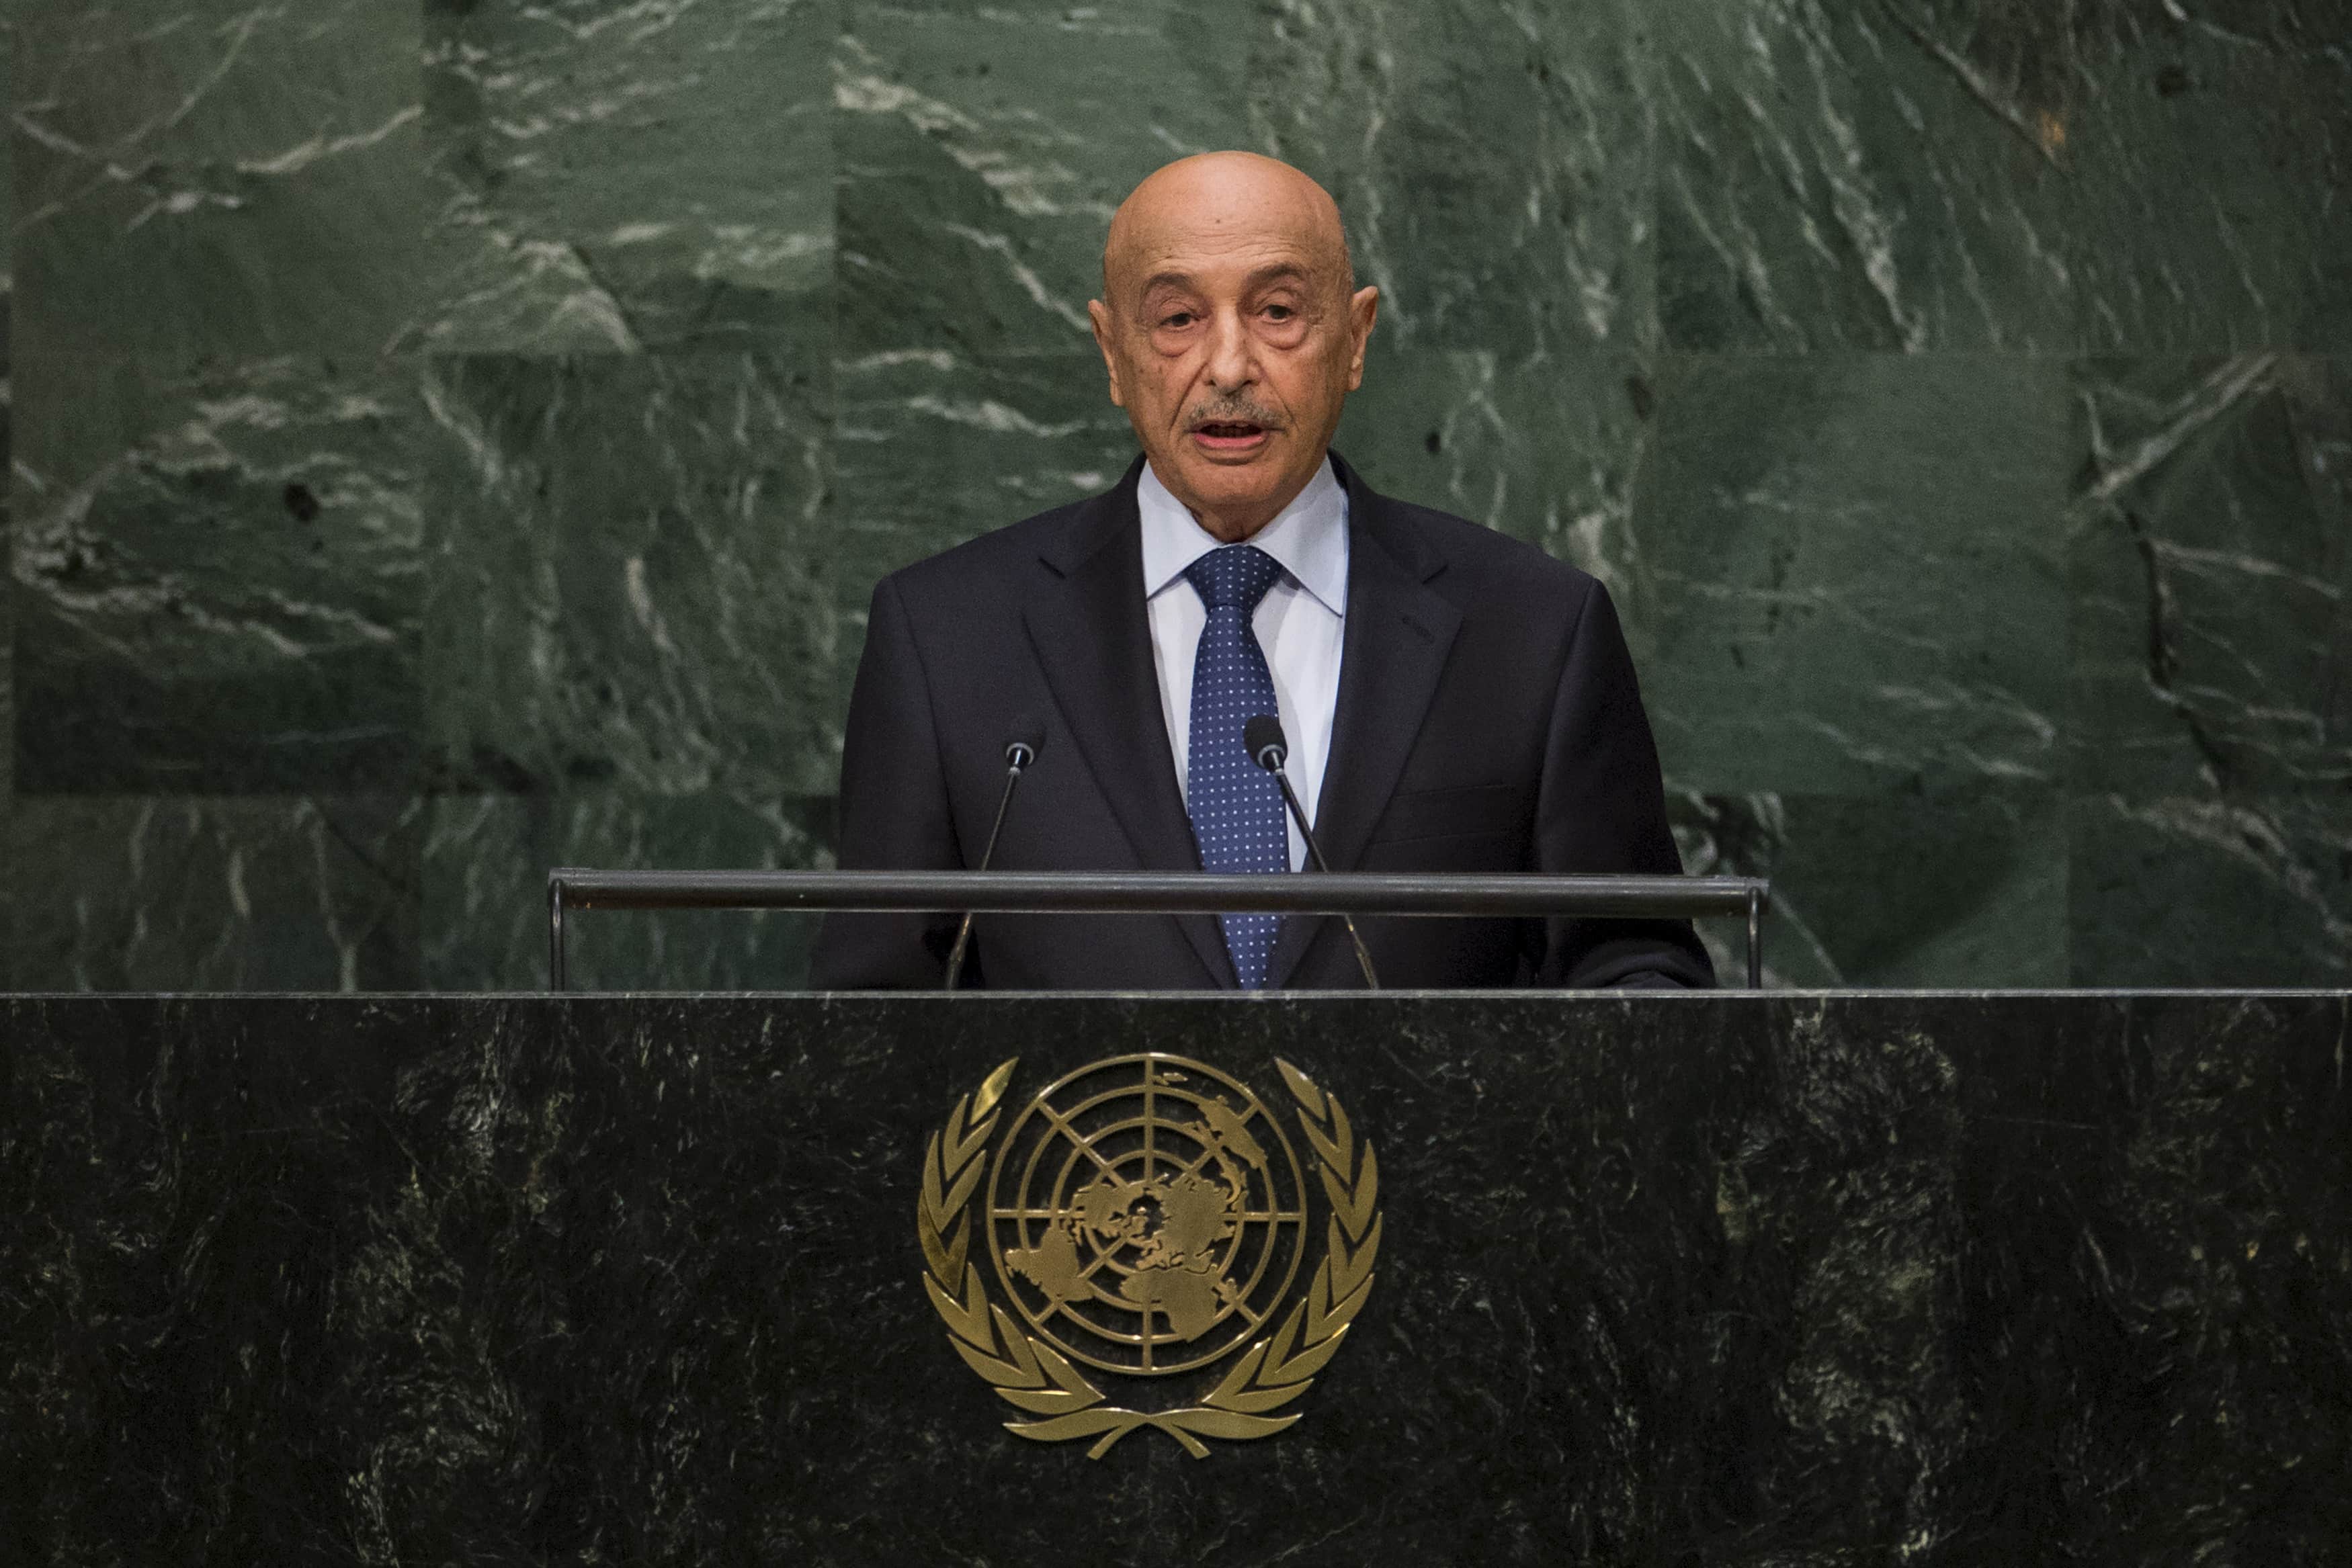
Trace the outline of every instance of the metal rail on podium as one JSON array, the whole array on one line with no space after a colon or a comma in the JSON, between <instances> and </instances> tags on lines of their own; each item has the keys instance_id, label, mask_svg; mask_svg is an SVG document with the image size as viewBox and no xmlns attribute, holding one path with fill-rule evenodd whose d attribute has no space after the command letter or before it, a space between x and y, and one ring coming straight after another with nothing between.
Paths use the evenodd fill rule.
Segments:
<instances>
[{"instance_id":1,"label":"metal rail on podium","mask_svg":"<svg viewBox=\"0 0 2352 1568\"><path fill-rule=\"evenodd\" d=\"M571 911L771 910L1010 914L1181 914L1255 913L1330 915L1663 918L1747 917L1747 985L1761 988L1761 918L1769 903L1769 880L1734 877L1321 873L1261 874L980 872L620 871L560 868L548 873L551 989L566 990L564 921Z\"/></svg>"}]
</instances>

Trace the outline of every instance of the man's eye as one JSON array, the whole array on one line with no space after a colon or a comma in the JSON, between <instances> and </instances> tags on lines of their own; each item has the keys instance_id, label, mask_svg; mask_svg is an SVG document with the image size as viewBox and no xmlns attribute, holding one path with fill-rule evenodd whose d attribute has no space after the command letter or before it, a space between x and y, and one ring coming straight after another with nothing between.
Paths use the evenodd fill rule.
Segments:
<instances>
[{"instance_id":1,"label":"man's eye","mask_svg":"<svg viewBox=\"0 0 2352 1568\"><path fill-rule=\"evenodd\" d=\"M1176 312L1162 319L1160 324L1164 328L1181 329L1190 324L1193 319L1190 312Z\"/></svg>"},{"instance_id":2,"label":"man's eye","mask_svg":"<svg viewBox=\"0 0 2352 1568\"><path fill-rule=\"evenodd\" d=\"M1274 304L1265 307L1265 312L1272 320L1284 321L1292 318L1295 313L1289 306L1278 304Z\"/></svg>"}]
</instances>

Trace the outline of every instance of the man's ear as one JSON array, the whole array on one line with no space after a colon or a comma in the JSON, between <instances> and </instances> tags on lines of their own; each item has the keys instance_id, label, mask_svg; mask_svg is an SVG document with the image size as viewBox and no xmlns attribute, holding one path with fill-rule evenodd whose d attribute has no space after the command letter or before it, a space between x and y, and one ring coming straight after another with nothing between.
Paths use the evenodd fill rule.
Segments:
<instances>
[{"instance_id":1,"label":"man's ear","mask_svg":"<svg viewBox=\"0 0 2352 1568\"><path fill-rule=\"evenodd\" d=\"M1349 303L1352 351L1349 375L1348 391L1352 392L1360 388L1367 343L1378 314L1379 290L1376 286L1365 286L1353 295Z\"/></svg>"},{"instance_id":2,"label":"man's ear","mask_svg":"<svg viewBox=\"0 0 2352 1568\"><path fill-rule=\"evenodd\" d=\"M1108 379L1110 402L1116 406L1124 407L1124 399L1119 381L1119 366L1111 344L1112 319L1108 308L1099 299L1090 299L1087 306L1095 340L1103 357Z\"/></svg>"}]
</instances>

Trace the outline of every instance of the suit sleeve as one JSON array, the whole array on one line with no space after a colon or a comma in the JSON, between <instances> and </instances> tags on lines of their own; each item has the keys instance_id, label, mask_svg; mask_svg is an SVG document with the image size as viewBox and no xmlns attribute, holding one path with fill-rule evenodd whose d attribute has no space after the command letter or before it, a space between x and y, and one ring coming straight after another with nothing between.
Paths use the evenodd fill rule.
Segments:
<instances>
[{"instance_id":1,"label":"suit sleeve","mask_svg":"<svg viewBox=\"0 0 2352 1568\"><path fill-rule=\"evenodd\" d=\"M1538 870L1557 873L1680 874L1682 868L1665 814L1660 764L1629 652L1607 590L1594 582L1571 638L1548 733L1536 827ZM1551 986L1709 987L1715 983L1711 963L1687 921L1556 919L1542 923L1540 950L1530 955L1536 984Z\"/></svg>"},{"instance_id":2,"label":"suit sleeve","mask_svg":"<svg viewBox=\"0 0 2352 1568\"><path fill-rule=\"evenodd\" d=\"M845 732L839 802L839 865L845 870L955 870L964 863L951 820L927 678L898 590L887 578L875 591ZM836 914L825 917L812 962L812 985L820 989L923 988L940 985L956 920L948 915Z\"/></svg>"}]
</instances>

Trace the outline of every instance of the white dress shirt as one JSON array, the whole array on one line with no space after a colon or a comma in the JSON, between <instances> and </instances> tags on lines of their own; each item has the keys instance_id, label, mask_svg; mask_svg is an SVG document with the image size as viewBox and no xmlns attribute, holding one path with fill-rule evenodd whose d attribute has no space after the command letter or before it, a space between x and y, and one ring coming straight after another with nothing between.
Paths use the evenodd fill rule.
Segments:
<instances>
[{"instance_id":1,"label":"white dress shirt","mask_svg":"<svg viewBox=\"0 0 2352 1568\"><path fill-rule=\"evenodd\" d=\"M1315 819L1330 743L1342 652L1349 554L1348 498L1327 459L1297 498L1247 541L1274 558L1286 573L1259 603L1251 624L1270 668L1289 752L1286 772L1311 822ZM1145 593L1160 686L1180 793L1188 791L1188 748L1193 668L1207 611L1183 573L1198 558L1221 545L1163 485L1147 462L1138 484ZM1305 845L1295 822L1288 825L1292 869L1305 865Z\"/></svg>"}]
</instances>

